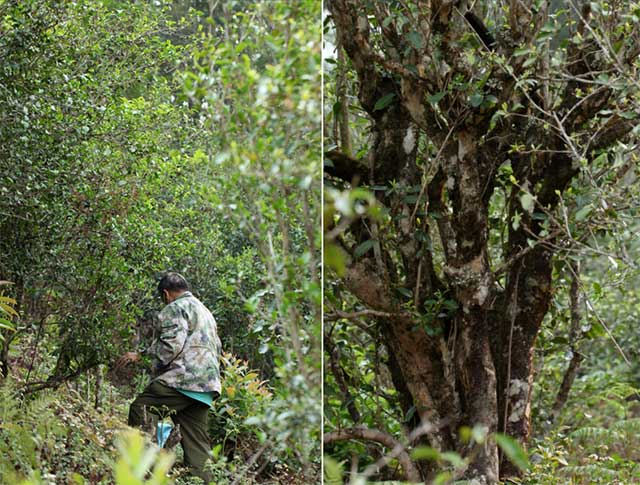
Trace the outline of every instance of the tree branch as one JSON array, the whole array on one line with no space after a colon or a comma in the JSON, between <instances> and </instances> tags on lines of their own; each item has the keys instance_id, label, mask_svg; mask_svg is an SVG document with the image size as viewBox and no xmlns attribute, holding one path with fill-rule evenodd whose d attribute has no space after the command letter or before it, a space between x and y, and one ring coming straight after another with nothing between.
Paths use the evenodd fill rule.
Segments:
<instances>
[{"instance_id":1,"label":"tree branch","mask_svg":"<svg viewBox=\"0 0 640 485\"><path fill-rule=\"evenodd\" d=\"M418 470L412 461L404 445L390 435L380 430L363 427L354 427L328 433L323 436L323 443L326 445L338 441L358 439L377 442L386 447L391 449L393 454L397 457L405 473L407 479L411 482L420 482L422 481Z\"/></svg>"},{"instance_id":2,"label":"tree branch","mask_svg":"<svg viewBox=\"0 0 640 485\"><path fill-rule=\"evenodd\" d=\"M570 390L579 370L580 365L583 359L583 355L578 352L577 346L581 331L582 310L581 306L582 302L580 291L580 264L577 262L570 261L569 266L572 276L572 281L570 291L570 302L571 324L569 340L572 356L570 363L565 373L560 387L551 411L551 419L554 420L558 417L568 398Z\"/></svg>"}]
</instances>

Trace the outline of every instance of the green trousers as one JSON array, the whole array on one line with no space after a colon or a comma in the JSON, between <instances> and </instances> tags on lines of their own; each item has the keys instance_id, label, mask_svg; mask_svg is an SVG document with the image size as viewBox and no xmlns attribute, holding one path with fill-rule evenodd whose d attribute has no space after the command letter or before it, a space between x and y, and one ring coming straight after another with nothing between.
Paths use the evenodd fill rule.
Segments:
<instances>
[{"instance_id":1,"label":"green trousers","mask_svg":"<svg viewBox=\"0 0 640 485\"><path fill-rule=\"evenodd\" d=\"M210 444L208 434L208 425L207 421L209 406L185 395L174 389L154 381L130 405L128 422L129 426L138 427L144 425L144 408L146 407L148 413L160 414L163 416L170 415L174 423L179 424L182 437L181 443L184 453L184 462L190 469L192 474L203 479L207 483L213 479L204 469L205 462L210 458Z\"/></svg>"}]
</instances>

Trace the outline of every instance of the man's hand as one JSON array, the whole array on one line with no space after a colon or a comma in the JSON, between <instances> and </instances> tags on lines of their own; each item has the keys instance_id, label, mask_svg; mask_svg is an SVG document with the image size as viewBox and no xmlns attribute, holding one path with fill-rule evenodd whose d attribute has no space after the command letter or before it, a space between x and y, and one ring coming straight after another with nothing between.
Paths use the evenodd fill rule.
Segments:
<instances>
[{"instance_id":1,"label":"man's hand","mask_svg":"<svg viewBox=\"0 0 640 485\"><path fill-rule=\"evenodd\" d=\"M132 363L140 361L140 355L136 352L127 352L118 359L114 365L114 369L118 370Z\"/></svg>"}]
</instances>

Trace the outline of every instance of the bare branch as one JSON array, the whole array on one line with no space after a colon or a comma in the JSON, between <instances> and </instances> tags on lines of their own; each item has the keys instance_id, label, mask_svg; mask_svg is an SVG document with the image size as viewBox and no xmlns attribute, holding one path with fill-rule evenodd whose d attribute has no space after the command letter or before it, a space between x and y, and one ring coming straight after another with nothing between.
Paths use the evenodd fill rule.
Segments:
<instances>
[{"instance_id":1,"label":"bare branch","mask_svg":"<svg viewBox=\"0 0 640 485\"><path fill-rule=\"evenodd\" d=\"M412 482L422 482L419 472L413 463L404 445L389 434L379 430L359 426L323 434L323 443L326 445L338 441L342 441L356 439L360 439L377 442L392 450L385 461L385 465L393 458L397 458L405 472L406 478Z\"/></svg>"}]
</instances>

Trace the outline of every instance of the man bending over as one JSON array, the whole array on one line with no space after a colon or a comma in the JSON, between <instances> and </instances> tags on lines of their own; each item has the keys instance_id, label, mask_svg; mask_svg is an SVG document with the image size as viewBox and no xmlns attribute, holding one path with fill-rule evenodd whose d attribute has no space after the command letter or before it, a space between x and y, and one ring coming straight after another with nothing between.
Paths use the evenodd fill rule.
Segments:
<instances>
[{"instance_id":1,"label":"man bending over","mask_svg":"<svg viewBox=\"0 0 640 485\"><path fill-rule=\"evenodd\" d=\"M149 350L153 358L153 381L130 405L128 425L140 427L144 424L145 408L150 412L170 411L174 425L180 425L185 465L191 468L191 473L209 482L212 478L203 470L210 453L207 418L212 402L220 393L220 370L219 366L221 347L215 320L210 311L190 292L188 282L178 273L168 273L159 281L158 290L165 306L158 316L159 335ZM136 360L136 354L125 355L126 360Z\"/></svg>"}]
</instances>

